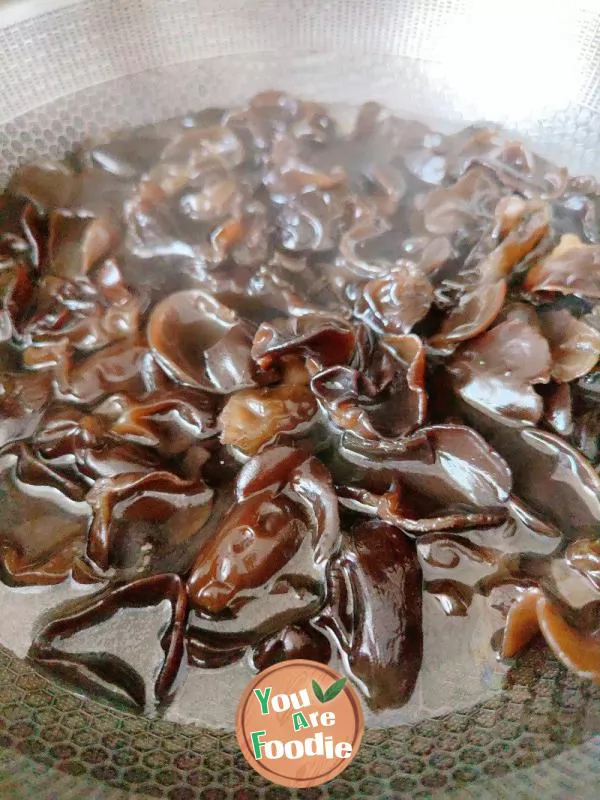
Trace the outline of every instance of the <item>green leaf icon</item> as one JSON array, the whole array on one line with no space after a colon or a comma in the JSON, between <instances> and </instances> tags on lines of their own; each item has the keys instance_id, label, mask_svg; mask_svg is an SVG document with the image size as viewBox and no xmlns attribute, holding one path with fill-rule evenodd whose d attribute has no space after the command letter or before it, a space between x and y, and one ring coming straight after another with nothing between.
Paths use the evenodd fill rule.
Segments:
<instances>
[{"instance_id":1,"label":"green leaf icon","mask_svg":"<svg viewBox=\"0 0 600 800\"><path fill-rule=\"evenodd\" d=\"M328 702L332 700L342 691L347 679L344 677L337 680L327 689L325 693L323 702Z\"/></svg>"},{"instance_id":2,"label":"green leaf icon","mask_svg":"<svg viewBox=\"0 0 600 800\"><path fill-rule=\"evenodd\" d=\"M321 703L325 703L325 697L323 691L319 685L316 680L312 679L312 685L313 691L316 697Z\"/></svg>"},{"instance_id":3,"label":"green leaf icon","mask_svg":"<svg viewBox=\"0 0 600 800\"><path fill-rule=\"evenodd\" d=\"M346 682L347 678L340 678L330 685L325 693L315 679L312 682L313 691L317 699L322 703L326 703L334 699L342 690Z\"/></svg>"}]
</instances>

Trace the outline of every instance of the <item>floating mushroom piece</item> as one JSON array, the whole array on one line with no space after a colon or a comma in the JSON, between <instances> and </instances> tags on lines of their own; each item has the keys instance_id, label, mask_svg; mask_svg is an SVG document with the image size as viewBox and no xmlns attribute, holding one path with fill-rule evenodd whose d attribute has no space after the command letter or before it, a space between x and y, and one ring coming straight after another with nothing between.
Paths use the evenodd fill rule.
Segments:
<instances>
[{"instance_id":1,"label":"floating mushroom piece","mask_svg":"<svg viewBox=\"0 0 600 800\"><path fill-rule=\"evenodd\" d=\"M550 384L538 386L537 390L542 396L544 403L544 410L543 419L554 433L567 437L571 436L574 428L573 411L573 403L571 387L569 383L555 383L553 380ZM578 448L587 455L584 448Z\"/></svg>"},{"instance_id":2,"label":"floating mushroom piece","mask_svg":"<svg viewBox=\"0 0 600 800\"><path fill-rule=\"evenodd\" d=\"M311 386L312 392L335 426L360 438L376 440L382 437L395 437L407 435L426 419L427 397L424 384L425 364L425 352L421 340L415 335L389 337L381 340L381 347L375 351L363 371L342 366L329 368L316 374L312 379Z\"/></svg>"},{"instance_id":3,"label":"floating mushroom piece","mask_svg":"<svg viewBox=\"0 0 600 800\"><path fill-rule=\"evenodd\" d=\"M165 701L170 695L179 672L185 651L184 636L187 608L186 594L182 581L177 575L165 574L141 579L105 590L62 612L59 608L37 633L29 652L30 658L43 665L51 666L85 687L97 682L119 690L136 705L143 708L148 703ZM117 656L94 652L79 653L60 648L60 644L76 634L111 618L125 608L152 608L166 601L169 605L169 622L160 632L160 645L164 656L153 686L147 688L143 677L130 665Z\"/></svg>"},{"instance_id":4,"label":"floating mushroom piece","mask_svg":"<svg viewBox=\"0 0 600 800\"><path fill-rule=\"evenodd\" d=\"M126 392L136 397L145 395L156 383L156 365L148 348L142 338L137 336L133 339L125 339L110 345L90 355L83 360L72 362L67 358L57 366L55 377L62 399L77 403L90 404L95 403L116 392Z\"/></svg>"},{"instance_id":5,"label":"floating mushroom piece","mask_svg":"<svg viewBox=\"0 0 600 800\"><path fill-rule=\"evenodd\" d=\"M552 252L546 258L542 259L529 270L524 283L525 288L530 292L541 293L557 293L565 295L576 295L594 300L600 299L600 245L592 244L575 245L566 247L564 246Z\"/></svg>"},{"instance_id":6,"label":"floating mushroom piece","mask_svg":"<svg viewBox=\"0 0 600 800\"><path fill-rule=\"evenodd\" d=\"M59 459L58 464L46 459L29 445L24 443L20 443L11 450L17 455L16 476L23 483L38 487L42 490L51 487L65 497L78 502L85 499L87 487L76 467L73 458Z\"/></svg>"},{"instance_id":7,"label":"floating mushroom piece","mask_svg":"<svg viewBox=\"0 0 600 800\"><path fill-rule=\"evenodd\" d=\"M353 207L352 224L341 234L339 246L339 254L336 260L336 267L343 269L347 274L347 278L356 280L375 279L384 277L388 272L390 265L386 263L382 264L367 257L361 251L365 245L390 230L391 224L387 218L381 216L375 204L371 199L355 198L352 203Z\"/></svg>"},{"instance_id":8,"label":"floating mushroom piece","mask_svg":"<svg viewBox=\"0 0 600 800\"><path fill-rule=\"evenodd\" d=\"M501 196L501 189L498 183L488 171L479 167L473 167L449 187L439 187L428 193L423 204L424 222L428 231L436 235L453 234L459 230L480 227L493 217L494 210Z\"/></svg>"},{"instance_id":9,"label":"floating mushroom piece","mask_svg":"<svg viewBox=\"0 0 600 800\"><path fill-rule=\"evenodd\" d=\"M43 357L45 353L51 355L60 345L68 355L72 348L81 352L96 351L120 340L135 337L138 332L142 301L132 296L127 290L123 290L118 298L104 298L90 282L83 280L73 283L51 275L46 275L37 283L27 313L22 313L15 327L16 338L27 347L24 357L29 365L39 369L47 366Z\"/></svg>"},{"instance_id":10,"label":"floating mushroom piece","mask_svg":"<svg viewBox=\"0 0 600 800\"><path fill-rule=\"evenodd\" d=\"M190 616L186 632L186 647L188 662L192 666L210 669L214 669L230 665L239 661L244 657L248 649L249 641L243 637L233 635L229 637L216 634L210 631L199 627L195 623L197 618L193 611Z\"/></svg>"},{"instance_id":11,"label":"floating mushroom piece","mask_svg":"<svg viewBox=\"0 0 600 800\"><path fill-rule=\"evenodd\" d=\"M600 591L600 540L596 539L581 539L570 543L565 552L565 560L567 564L580 573L590 582L592 586Z\"/></svg>"},{"instance_id":12,"label":"floating mushroom piece","mask_svg":"<svg viewBox=\"0 0 600 800\"><path fill-rule=\"evenodd\" d=\"M570 670L581 677L600 684L600 642L593 632L581 631L575 628L567 621L559 608L554 604L538 589L529 589L517 600L508 613L501 651L503 657L515 656L539 631L556 657Z\"/></svg>"},{"instance_id":13,"label":"floating mushroom piece","mask_svg":"<svg viewBox=\"0 0 600 800\"><path fill-rule=\"evenodd\" d=\"M577 320L568 310L551 310L538 315L541 330L548 341L550 347L552 359L551 372L553 379L561 383L567 383L585 375L593 369L600 357L600 332L582 320Z\"/></svg>"},{"instance_id":14,"label":"floating mushroom piece","mask_svg":"<svg viewBox=\"0 0 600 800\"><path fill-rule=\"evenodd\" d=\"M335 551L339 541L339 524L337 502L329 474L321 463L301 450L289 447L274 447L248 461L240 472L236 484L236 502L223 519L217 532L199 548L187 582L188 595L193 608L210 617L228 611L234 615L243 615L250 604L255 615L259 614L264 626L272 625L271 617L304 616L314 613L316 596L311 586L319 582L320 568ZM294 590L295 569L301 569L302 585L308 588L308 603L302 599L303 592ZM290 607L286 610L285 594L290 601ZM298 554L298 563L294 568L293 560Z\"/></svg>"},{"instance_id":15,"label":"floating mushroom piece","mask_svg":"<svg viewBox=\"0 0 600 800\"><path fill-rule=\"evenodd\" d=\"M408 334L416 324L426 316L433 301L433 289L428 279L417 266L407 261L396 265L384 278L371 280L365 286L356 304L355 315L380 334Z\"/></svg>"},{"instance_id":16,"label":"floating mushroom piece","mask_svg":"<svg viewBox=\"0 0 600 800\"><path fill-rule=\"evenodd\" d=\"M173 378L186 385L206 391L222 394L255 385L252 361L250 357L253 335L252 327L238 317L235 313L208 294L198 289L174 293L157 305L153 311L148 324L148 341L157 360Z\"/></svg>"},{"instance_id":17,"label":"floating mushroom piece","mask_svg":"<svg viewBox=\"0 0 600 800\"><path fill-rule=\"evenodd\" d=\"M528 504L532 510L544 520L556 526L563 536L571 539L589 535L591 531L596 530L600 519L600 479L587 459L560 437L550 432L532 428L513 429L495 424L487 426L481 426L488 439L506 460L512 472L514 493Z\"/></svg>"},{"instance_id":18,"label":"floating mushroom piece","mask_svg":"<svg viewBox=\"0 0 600 800\"><path fill-rule=\"evenodd\" d=\"M58 208L68 208L75 193L76 182L75 173L65 165L48 161L42 161L35 164L26 164L16 171L12 177L9 187L11 194L26 198L38 208L45 212Z\"/></svg>"},{"instance_id":19,"label":"floating mushroom piece","mask_svg":"<svg viewBox=\"0 0 600 800\"><path fill-rule=\"evenodd\" d=\"M244 139L249 138L253 147L260 152L270 149L278 136L284 133L293 133L298 139L317 144L324 143L334 136L336 131L335 123L328 113L325 107L315 102L301 101L284 93L273 91L265 91L256 95L245 108L230 110L224 116L222 122L240 134Z\"/></svg>"},{"instance_id":20,"label":"floating mushroom piece","mask_svg":"<svg viewBox=\"0 0 600 800\"><path fill-rule=\"evenodd\" d=\"M347 669L371 708L375 709L400 707L410 699L420 670L422 655L422 621L421 574L413 543L391 525L378 521L370 521L357 526L348 536L344 536L340 555L333 560L328 572L328 609L319 619L319 625L330 631Z\"/></svg>"},{"instance_id":21,"label":"floating mushroom piece","mask_svg":"<svg viewBox=\"0 0 600 800\"><path fill-rule=\"evenodd\" d=\"M221 439L223 444L231 445L248 455L254 455L268 445L276 443L285 435L293 436L306 430L317 410L317 405L314 395L307 386L285 383L277 386L242 390L232 395L227 402L220 416L220 423L222 428Z\"/></svg>"},{"instance_id":22,"label":"floating mushroom piece","mask_svg":"<svg viewBox=\"0 0 600 800\"><path fill-rule=\"evenodd\" d=\"M17 337L30 309L34 296L35 286L32 271L27 263L21 259L15 261L11 259L10 266L3 275L3 295L2 299L3 313L5 318L3 338L5 342L11 335Z\"/></svg>"},{"instance_id":23,"label":"floating mushroom piece","mask_svg":"<svg viewBox=\"0 0 600 800\"><path fill-rule=\"evenodd\" d=\"M35 559L31 559L25 554L24 549L13 544L5 543L0 543L0 576L3 582L10 586L48 586L63 583L72 573L76 557L80 554L82 547L82 541L76 539L68 543L61 551Z\"/></svg>"},{"instance_id":24,"label":"floating mushroom piece","mask_svg":"<svg viewBox=\"0 0 600 800\"><path fill-rule=\"evenodd\" d=\"M579 631L567 622L556 606L545 597L538 600L537 607L538 620L540 629L546 641L558 659L571 671L583 678L600 684L600 643L593 633Z\"/></svg>"},{"instance_id":25,"label":"floating mushroom piece","mask_svg":"<svg viewBox=\"0 0 600 800\"><path fill-rule=\"evenodd\" d=\"M251 663L256 670L261 671L277 663L292 659L304 659L324 663L328 663L331 657L331 644L325 636L309 623L299 623L287 626L277 633L264 639L254 647L251 656Z\"/></svg>"},{"instance_id":26,"label":"floating mushroom piece","mask_svg":"<svg viewBox=\"0 0 600 800\"><path fill-rule=\"evenodd\" d=\"M537 612L537 604L544 594L538 589L529 589L520 596L509 609L502 644L501 653L502 657L509 658L513 656L525 647L529 642L539 631L539 624Z\"/></svg>"},{"instance_id":27,"label":"floating mushroom piece","mask_svg":"<svg viewBox=\"0 0 600 800\"><path fill-rule=\"evenodd\" d=\"M447 616L456 616L463 617L467 616L472 601L473 591L469 586L458 581L446 579L440 580L430 580L425 582L423 590L437 599L442 609Z\"/></svg>"},{"instance_id":28,"label":"floating mushroom piece","mask_svg":"<svg viewBox=\"0 0 600 800\"><path fill-rule=\"evenodd\" d=\"M106 419L68 404L57 404L48 408L32 440L31 462L39 470L42 464L48 469L55 469L65 482L73 481L88 488L98 477L106 477L124 472L151 472L159 468L160 463L153 453L136 443L121 441L114 436ZM23 470L25 448L22 448L18 469Z\"/></svg>"},{"instance_id":29,"label":"floating mushroom piece","mask_svg":"<svg viewBox=\"0 0 600 800\"><path fill-rule=\"evenodd\" d=\"M95 513L88 537L87 558L102 571L113 569L129 574L133 572L156 571L155 563L163 564L167 561L184 570L190 559L190 550L210 515L212 506L213 492L201 479L185 480L164 471L143 474L122 472L96 481L87 498Z\"/></svg>"},{"instance_id":30,"label":"floating mushroom piece","mask_svg":"<svg viewBox=\"0 0 600 800\"><path fill-rule=\"evenodd\" d=\"M506 510L500 507L489 507L475 508L466 502L458 495L453 502L430 494L422 494L417 490L411 490L403 487L399 481L392 490L382 495L377 504L376 512L380 519L395 525L407 533L414 535L426 534L435 531L451 531L498 525L504 522L507 516Z\"/></svg>"},{"instance_id":31,"label":"floating mushroom piece","mask_svg":"<svg viewBox=\"0 0 600 800\"><path fill-rule=\"evenodd\" d=\"M557 167L546 159L533 152L529 147L522 142L508 140L488 149L471 159L470 163L482 165L491 171L500 183L512 191L520 193L527 197L554 198L560 196L567 186L568 173L564 167Z\"/></svg>"},{"instance_id":32,"label":"floating mushroom piece","mask_svg":"<svg viewBox=\"0 0 600 800\"><path fill-rule=\"evenodd\" d=\"M344 437L342 442L346 456L355 463L377 470L390 470L397 474L400 481L414 491L442 503L464 502L477 508L502 507L509 497L512 483L510 471L504 459L477 433L468 427L448 424L444 425L425 427L411 437L398 443L382 442L369 443Z\"/></svg>"},{"instance_id":33,"label":"floating mushroom piece","mask_svg":"<svg viewBox=\"0 0 600 800\"><path fill-rule=\"evenodd\" d=\"M122 135L105 142L86 142L79 151L78 156L85 166L93 166L125 180L139 179L151 166L158 159L168 140L157 131L152 135Z\"/></svg>"},{"instance_id":34,"label":"floating mushroom piece","mask_svg":"<svg viewBox=\"0 0 600 800\"><path fill-rule=\"evenodd\" d=\"M267 368L286 355L297 355L314 357L321 367L347 363L354 350L355 342L355 334L351 325L344 320L338 318L311 314L307 314L297 317L291 317L263 323L256 332L252 346L252 358L263 368Z\"/></svg>"},{"instance_id":35,"label":"floating mushroom piece","mask_svg":"<svg viewBox=\"0 0 600 800\"><path fill-rule=\"evenodd\" d=\"M442 350L450 349L485 332L494 322L501 310L506 296L506 283L503 279L495 282L481 285L463 294L456 305L442 323L439 332L429 339L429 343L432 347Z\"/></svg>"},{"instance_id":36,"label":"floating mushroom piece","mask_svg":"<svg viewBox=\"0 0 600 800\"><path fill-rule=\"evenodd\" d=\"M149 447L157 449L162 456L172 456L182 454L196 444L216 435L218 429L214 396L207 393L180 388L166 387L150 393L142 400L130 399L126 394L118 399L114 397L114 401L119 403L116 418L111 425L111 431L119 437Z\"/></svg>"},{"instance_id":37,"label":"floating mushroom piece","mask_svg":"<svg viewBox=\"0 0 600 800\"><path fill-rule=\"evenodd\" d=\"M33 434L42 416L44 406L49 398L51 390L51 378L48 374L28 373L9 374L5 372L0 378L0 447L28 438Z\"/></svg>"},{"instance_id":38,"label":"floating mushroom piece","mask_svg":"<svg viewBox=\"0 0 600 800\"><path fill-rule=\"evenodd\" d=\"M117 217L108 213L95 219L78 217L54 212L50 217L48 246L49 252L49 270L58 277L65 279L73 279L87 274L93 266L105 260L117 250L121 242L121 225Z\"/></svg>"},{"instance_id":39,"label":"floating mushroom piece","mask_svg":"<svg viewBox=\"0 0 600 800\"><path fill-rule=\"evenodd\" d=\"M466 536L443 532L427 533L419 538L417 547L420 558L422 562L434 568L445 570L453 570L461 566L461 562L465 561L492 566L498 561L500 554L498 550L471 542Z\"/></svg>"},{"instance_id":40,"label":"floating mushroom piece","mask_svg":"<svg viewBox=\"0 0 600 800\"><path fill-rule=\"evenodd\" d=\"M14 585L37 583L43 585L56 583L66 578L76 553L83 549L91 512L90 507L82 500L84 492L75 493L75 500L70 496L59 476L49 468L39 463L40 468L36 476L25 452L25 466L19 454L2 456L0 483L3 499L3 513L0 523L0 545L3 580Z\"/></svg>"},{"instance_id":41,"label":"floating mushroom piece","mask_svg":"<svg viewBox=\"0 0 600 800\"><path fill-rule=\"evenodd\" d=\"M32 164L25 164L14 173L9 185L9 191L18 197L23 197L32 202L39 211L48 214L55 211L66 211L76 216L87 217L101 216L107 209L121 208L133 191L133 185L107 172L92 168L77 173L65 164L48 161L40 161Z\"/></svg>"},{"instance_id":42,"label":"floating mushroom piece","mask_svg":"<svg viewBox=\"0 0 600 800\"><path fill-rule=\"evenodd\" d=\"M275 141L271 159L272 167L264 176L264 183L270 194L270 199L276 210L276 221L277 235L282 247L291 252L328 251L336 245L341 231L347 193L344 171L338 168L323 172L300 157L300 144L292 137L281 135Z\"/></svg>"},{"instance_id":43,"label":"floating mushroom piece","mask_svg":"<svg viewBox=\"0 0 600 800\"><path fill-rule=\"evenodd\" d=\"M437 305L451 308L467 294L472 293L481 287L507 280L513 281L540 252L545 253L550 225L551 211L547 203L536 200L527 201L518 196L502 197L495 208L493 220L478 237L469 241L470 250L464 259L456 260L433 278Z\"/></svg>"},{"instance_id":44,"label":"floating mushroom piece","mask_svg":"<svg viewBox=\"0 0 600 800\"><path fill-rule=\"evenodd\" d=\"M516 423L536 423L544 412L542 400L532 387L538 383L546 383L550 380L551 360L550 350L544 337L533 327L515 318L499 324L459 349L448 365L455 386L462 399L486 413Z\"/></svg>"},{"instance_id":45,"label":"floating mushroom piece","mask_svg":"<svg viewBox=\"0 0 600 800\"><path fill-rule=\"evenodd\" d=\"M214 159L228 169L235 168L243 162L245 155L243 144L233 130L225 125L214 125L216 126L196 127L183 131L169 142L161 153L161 161L167 163L171 162L184 164L190 171L199 169L205 163Z\"/></svg>"}]
</instances>

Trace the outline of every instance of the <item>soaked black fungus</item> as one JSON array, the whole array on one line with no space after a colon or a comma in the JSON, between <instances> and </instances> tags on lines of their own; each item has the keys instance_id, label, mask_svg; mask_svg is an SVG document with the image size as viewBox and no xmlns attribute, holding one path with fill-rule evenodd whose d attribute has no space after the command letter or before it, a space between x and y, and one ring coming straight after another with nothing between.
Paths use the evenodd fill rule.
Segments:
<instances>
[{"instance_id":1,"label":"soaked black fungus","mask_svg":"<svg viewBox=\"0 0 600 800\"><path fill-rule=\"evenodd\" d=\"M556 570L600 594L598 531L600 527L600 371L600 238L597 228L598 186L593 180L574 178L520 144L480 125L446 136L368 103L359 111L354 130L344 134L326 107L268 91L238 110L217 109L79 146L69 164L43 162L19 168L0 200L0 446L3 511L0 526L0 577L7 586L51 585L71 580L93 586L86 599L53 610L36 632L30 656L69 677L142 707L170 701L183 668L220 669L244 660L256 671L290 657L333 662L351 678L374 711L404 706L418 681L423 657L423 595L434 598L441 613L457 618L477 613L475 598L507 617L505 636L492 639L504 657L512 656L540 629L556 655L581 676L600 680L600 661L594 600L580 611L561 593ZM110 622L126 609L154 609L164 602L169 616L154 638L162 659L151 685L123 657L63 650L64 640Z\"/></svg>"}]
</instances>

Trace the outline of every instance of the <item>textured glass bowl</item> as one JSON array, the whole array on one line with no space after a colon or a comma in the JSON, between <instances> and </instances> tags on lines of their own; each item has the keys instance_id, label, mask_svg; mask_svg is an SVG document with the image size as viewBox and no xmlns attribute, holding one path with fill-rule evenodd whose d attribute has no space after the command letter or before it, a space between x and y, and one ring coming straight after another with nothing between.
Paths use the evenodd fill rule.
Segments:
<instances>
[{"instance_id":1,"label":"textured glass bowl","mask_svg":"<svg viewBox=\"0 0 600 800\"><path fill-rule=\"evenodd\" d=\"M600 174L600 3L596 0L570 0L564 3L527 0L181 0L0 0L0 187L16 164L40 156L58 157L83 136L159 120L206 106L242 102L258 91L273 87L329 102L357 104L372 98L407 116L456 127L475 120L492 120L532 142L538 150L578 173ZM536 799L597 798L600 773L600 689L573 678L542 650L533 650L509 676L507 690L484 704L414 726L367 732L357 759L341 777L319 789L298 793L302 798L407 798L432 797ZM83 798L159 797L171 800L282 799L296 794L268 784L247 767L231 734L148 720L76 696L0 647L0 796L10 798Z\"/></svg>"}]
</instances>

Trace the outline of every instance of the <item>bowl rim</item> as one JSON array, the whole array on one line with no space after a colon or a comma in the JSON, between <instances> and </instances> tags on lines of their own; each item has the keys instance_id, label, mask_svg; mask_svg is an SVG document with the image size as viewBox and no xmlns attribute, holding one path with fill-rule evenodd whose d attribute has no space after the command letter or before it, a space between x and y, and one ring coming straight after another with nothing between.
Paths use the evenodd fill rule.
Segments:
<instances>
[{"instance_id":1,"label":"bowl rim","mask_svg":"<svg viewBox=\"0 0 600 800\"><path fill-rule=\"evenodd\" d=\"M69 6L82 4L86 0L0 0L0 29L7 28L25 22L29 20Z\"/></svg>"}]
</instances>

